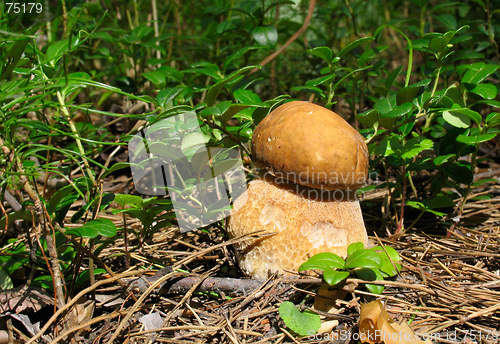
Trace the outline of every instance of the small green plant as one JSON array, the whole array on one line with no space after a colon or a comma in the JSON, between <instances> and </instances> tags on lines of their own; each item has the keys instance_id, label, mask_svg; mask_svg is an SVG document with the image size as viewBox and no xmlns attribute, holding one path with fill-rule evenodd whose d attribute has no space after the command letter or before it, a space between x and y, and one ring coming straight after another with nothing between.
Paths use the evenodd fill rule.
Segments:
<instances>
[{"instance_id":1,"label":"small green plant","mask_svg":"<svg viewBox=\"0 0 500 344\"><path fill-rule=\"evenodd\" d=\"M282 303L279 307L279 313L281 317L289 329L302 336L309 335L311 330L315 333L320 329L321 323L320 316L308 310L300 312L294 304L290 300Z\"/></svg>"},{"instance_id":2,"label":"small green plant","mask_svg":"<svg viewBox=\"0 0 500 344\"><path fill-rule=\"evenodd\" d=\"M349 245L348 250L348 256L345 260L339 256L335 254L327 252L317 254L313 256L299 267L299 271L314 269L323 270L323 278L329 285L334 286L345 280L349 276L354 273L360 278L368 281L381 280L396 276L401 269L400 258L396 250L388 246L378 246L368 249L364 248L363 243L359 242ZM385 286L367 283L365 285L370 292L377 294L381 294Z\"/></svg>"},{"instance_id":3,"label":"small green plant","mask_svg":"<svg viewBox=\"0 0 500 344\"><path fill-rule=\"evenodd\" d=\"M338 285L353 273L358 277L366 281L383 280L397 275L401 269L400 257L396 250L388 246L378 246L368 249L364 248L364 244L359 242L349 245L348 250L348 256L345 260L339 256L333 253L325 252L314 255L299 267L299 271L302 271L314 269L323 271L323 280L331 286ZM292 302L287 301L281 304L279 308L279 314L289 329L302 336L317 332L321 324L320 316L308 310L301 313ZM384 286L370 283L364 284L368 290L375 294L381 294L384 290Z\"/></svg>"}]
</instances>

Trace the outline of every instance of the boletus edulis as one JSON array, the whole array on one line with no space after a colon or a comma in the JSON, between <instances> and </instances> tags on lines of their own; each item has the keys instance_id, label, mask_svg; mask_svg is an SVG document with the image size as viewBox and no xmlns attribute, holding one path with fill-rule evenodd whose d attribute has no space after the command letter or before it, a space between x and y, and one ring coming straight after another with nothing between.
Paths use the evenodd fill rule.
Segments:
<instances>
[{"instance_id":1,"label":"boletus edulis","mask_svg":"<svg viewBox=\"0 0 500 344\"><path fill-rule=\"evenodd\" d=\"M246 192L235 201L229 222L228 233L233 237L262 230L273 235L236 244L236 256L242 270L253 278L264 279L277 270L283 273L296 272L299 266L313 255L322 252L330 252L346 257L349 244L356 242L367 243L368 239L359 203L356 197L356 190L366 182L368 171L368 151L363 137L340 116L325 108L308 102L294 101L280 106L270 113L255 129L251 143L252 157L256 167L261 168L259 177L250 182Z\"/></svg>"}]
</instances>

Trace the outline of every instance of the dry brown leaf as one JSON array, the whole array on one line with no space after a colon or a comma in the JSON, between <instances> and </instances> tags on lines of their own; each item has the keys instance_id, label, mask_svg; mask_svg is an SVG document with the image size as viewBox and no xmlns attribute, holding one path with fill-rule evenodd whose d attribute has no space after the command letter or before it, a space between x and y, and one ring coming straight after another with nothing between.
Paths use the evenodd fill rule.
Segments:
<instances>
[{"instance_id":1,"label":"dry brown leaf","mask_svg":"<svg viewBox=\"0 0 500 344\"><path fill-rule=\"evenodd\" d=\"M361 307L359 331L360 333L360 340L365 343L373 344L377 343L394 344L433 344L428 338L426 341L419 340L411 328L406 323L398 324L391 318L379 300L377 300L364 305Z\"/></svg>"},{"instance_id":2,"label":"dry brown leaf","mask_svg":"<svg viewBox=\"0 0 500 344\"><path fill-rule=\"evenodd\" d=\"M78 299L76 304L70 310L65 318L65 327L70 328L79 325L88 321L92 318L95 305L93 301L85 299L87 298L83 296Z\"/></svg>"},{"instance_id":3,"label":"dry brown leaf","mask_svg":"<svg viewBox=\"0 0 500 344\"><path fill-rule=\"evenodd\" d=\"M48 292L41 288L35 287L31 287L25 291L23 291L23 285L12 289L0 291L0 314L4 314L8 312L15 313L20 313L27 309L29 309L35 312L48 305L53 305L54 299Z\"/></svg>"},{"instance_id":4,"label":"dry brown leaf","mask_svg":"<svg viewBox=\"0 0 500 344\"><path fill-rule=\"evenodd\" d=\"M346 296L347 292L339 288L331 287L327 284L323 283L318 291L317 291L313 308L323 312L331 313L335 313L338 309L337 300L344 300Z\"/></svg>"},{"instance_id":5,"label":"dry brown leaf","mask_svg":"<svg viewBox=\"0 0 500 344\"><path fill-rule=\"evenodd\" d=\"M337 300L344 300L347 293L346 291L340 288L335 287L331 287L327 284L323 283L319 290L317 291L313 308L320 311L328 313L337 314L339 310L339 306L337 304ZM335 327L339 324L338 320L328 320L321 322L321 326L317 333L331 333Z\"/></svg>"}]
</instances>

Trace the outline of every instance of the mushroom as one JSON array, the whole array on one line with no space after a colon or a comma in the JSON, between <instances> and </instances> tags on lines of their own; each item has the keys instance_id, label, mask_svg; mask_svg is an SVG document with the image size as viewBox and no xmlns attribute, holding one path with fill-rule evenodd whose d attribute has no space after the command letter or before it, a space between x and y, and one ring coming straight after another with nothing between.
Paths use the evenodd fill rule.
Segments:
<instances>
[{"instance_id":1,"label":"mushroom","mask_svg":"<svg viewBox=\"0 0 500 344\"><path fill-rule=\"evenodd\" d=\"M363 137L342 118L330 110L308 102L294 101L280 106L270 113L255 129L251 144L254 166L261 168L258 178L250 182L246 191L235 201L229 221L228 234L233 237L262 230L266 233L276 233L263 238L253 239L236 244L236 257L242 270L256 279L264 279L277 270L288 275L297 271L300 265L313 255L322 252L330 252L346 257L349 244L356 242L369 243L359 203L356 197L356 190L366 183L368 168L368 151Z\"/></svg>"}]
</instances>

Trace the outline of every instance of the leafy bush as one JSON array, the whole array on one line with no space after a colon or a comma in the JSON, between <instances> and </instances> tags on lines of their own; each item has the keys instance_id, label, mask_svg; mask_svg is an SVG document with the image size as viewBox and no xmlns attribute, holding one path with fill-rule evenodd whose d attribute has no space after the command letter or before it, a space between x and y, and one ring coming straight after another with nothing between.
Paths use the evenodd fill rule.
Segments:
<instances>
[{"instance_id":1,"label":"leafy bush","mask_svg":"<svg viewBox=\"0 0 500 344\"><path fill-rule=\"evenodd\" d=\"M139 249L153 232L176 221L162 212L172 210L171 202L154 197L140 202L128 196L103 192L103 182L110 174L130 168L130 163L112 163L113 156L126 150L130 139L139 129L181 113L195 112L207 145L239 149L246 162L250 156L247 146L256 125L274 108L289 98L310 99L338 112L360 130L367 140L371 156L371 170L379 172L379 184L368 185L363 191L386 189L389 195L384 218L391 230L400 232L416 226L425 212L459 221L465 204L473 189L494 179L474 180L475 169L490 160L479 155L480 148L498 136L498 83L498 11L479 0L432 5L424 0L408 2L359 1L317 4L307 30L263 68L258 65L301 28L310 9L305 2L244 1L222 2L159 2L153 11L149 1L117 2L107 1L69 2L65 13L61 6L53 9L43 18L13 16L2 3L0 66L1 198L9 190L22 190L23 203L1 219L0 228L8 228L16 219L33 220L28 208L33 207L45 230L44 249L57 244L57 254L68 262L80 255L97 255L128 228L97 219L99 212L113 211L137 217L144 227L131 249ZM4 232L0 238L18 258L8 258L8 273L33 261L40 266L37 277L51 276L40 250L31 259L26 248ZM404 222L405 205L419 211L410 224ZM69 280L80 265L60 265ZM79 203L70 220L80 226L65 228L65 217ZM126 130L112 131L110 123L130 123ZM451 213L456 202L460 202L458 213ZM56 243L51 243L50 231L55 231ZM124 113L111 111L117 103Z\"/></svg>"},{"instance_id":2,"label":"leafy bush","mask_svg":"<svg viewBox=\"0 0 500 344\"><path fill-rule=\"evenodd\" d=\"M314 269L323 271L323 278L329 285L333 286L342 282L354 272L359 278L368 281L379 280L383 281L386 278L393 277L397 275L401 269L400 258L396 250L388 246L376 246L366 250L362 242L350 244L347 250L348 255L345 260L341 257L335 254L327 252L314 255L299 267L299 271ZM379 285L367 283L366 287L371 293L380 294L384 291L384 285Z\"/></svg>"}]
</instances>

